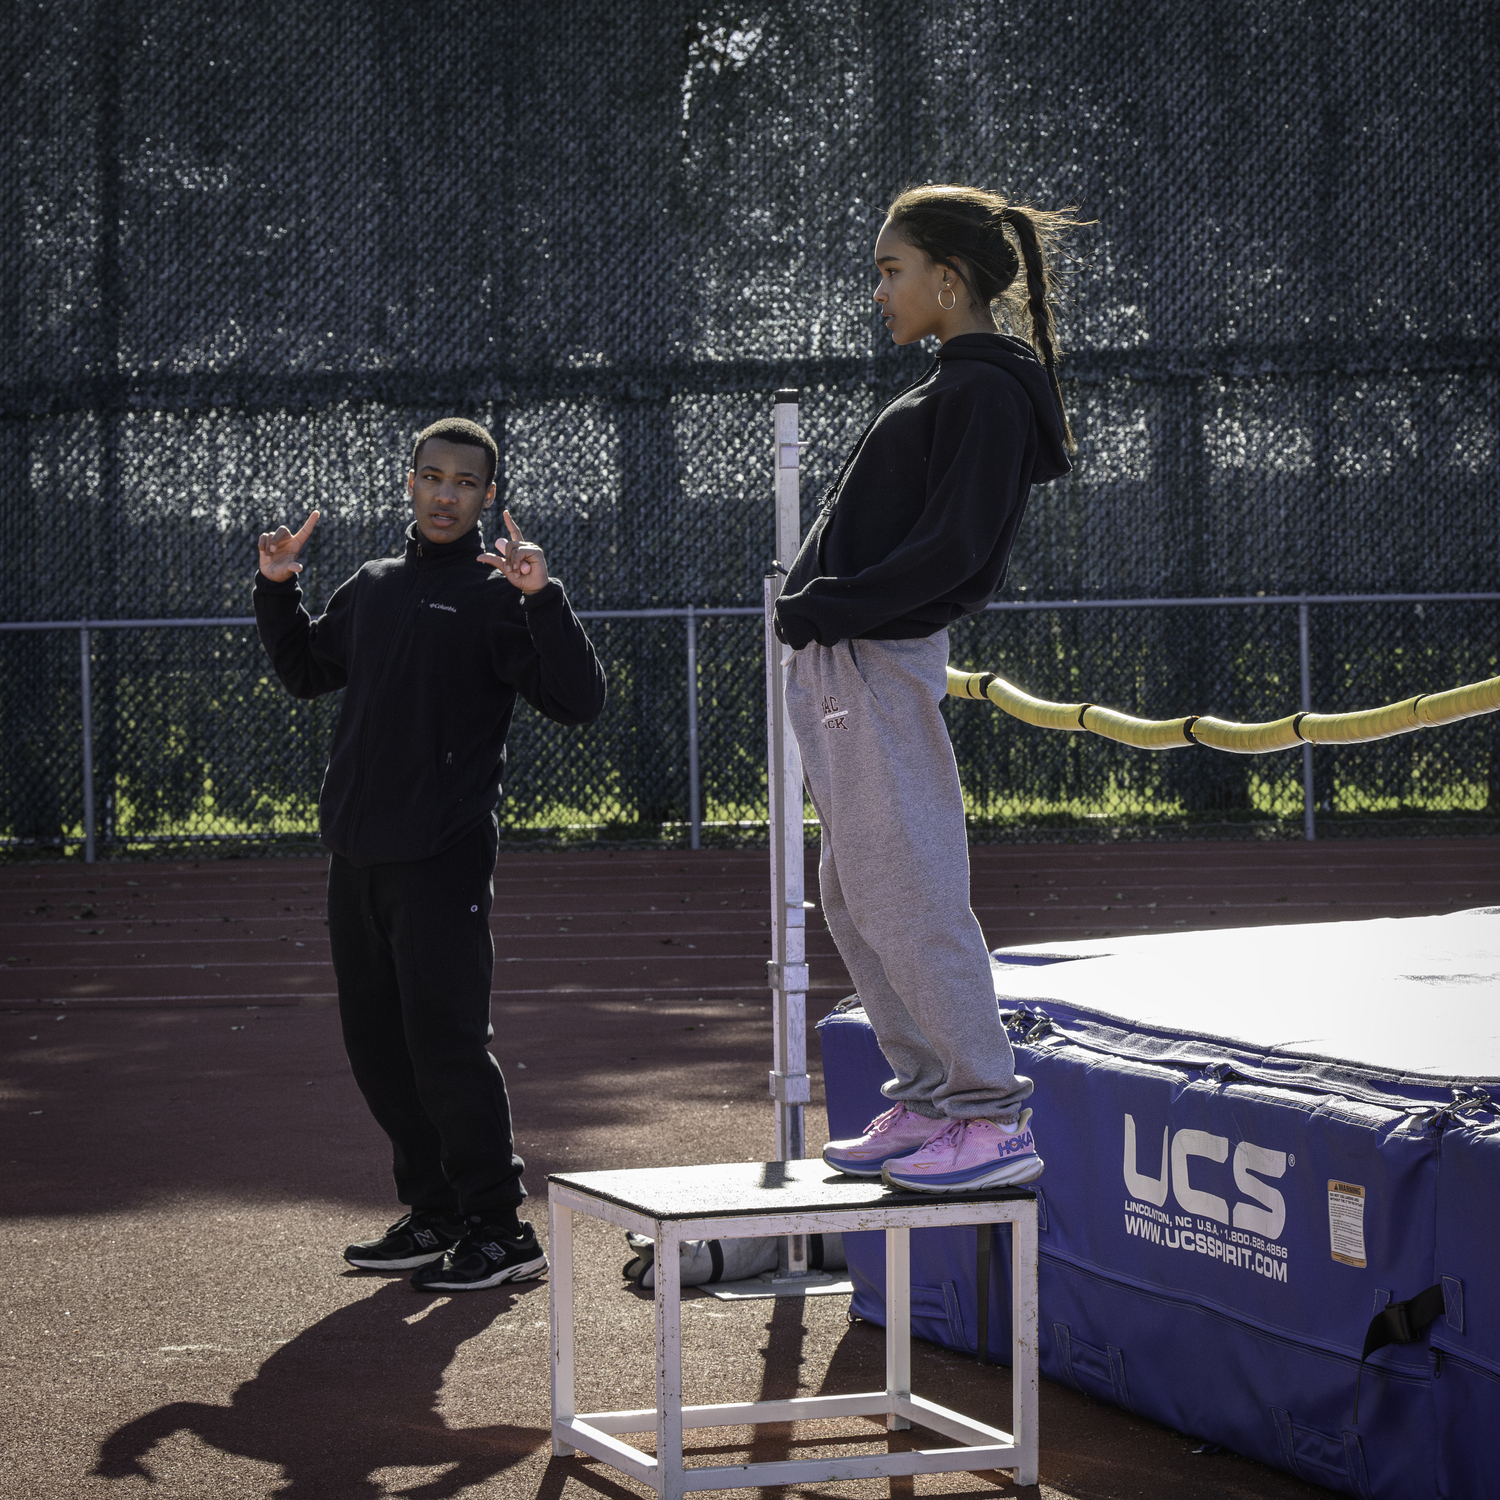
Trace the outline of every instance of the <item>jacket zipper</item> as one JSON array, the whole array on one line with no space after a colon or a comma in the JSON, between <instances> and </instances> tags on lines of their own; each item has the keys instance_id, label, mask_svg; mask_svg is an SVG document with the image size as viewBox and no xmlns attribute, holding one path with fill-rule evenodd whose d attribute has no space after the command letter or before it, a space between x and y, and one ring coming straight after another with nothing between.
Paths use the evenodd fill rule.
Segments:
<instances>
[{"instance_id":1,"label":"jacket zipper","mask_svg":"<svg viewBox=\"0 0 1500 1500\"><path fill-rule=\"evenodd\" d=\"M355 806L348 837L351 850L356 846L358 830L362 822L366 792L364 771L369 757L373 713L367 710L366 718L361 737L361 751L359 763L356 769L359 780ZM375 679L377 684L384 681L386 665L399 640L404 640L411 620L407 618L398 622L386 644ZM406 607L419 581L418 566L414 565L411 579L402 598L401 606L403 614L413 614ZM418 543L419 563L422 555L420 543Z\"/></svg>"},{"instance_id":2,"label":"jacket zipper","mask_svg":"<svg viewBox=\"0 0 1500 1500\"><path fill-rule=\"evenodd\" d=\"M887 400L869 421L845 459L835 479L825 490L820 516L821 528L819 534L816 560L820 577L823 569L823 552L827 534L827 522L837 508L838 497L843 481L853 465L874 427L893 403L929 379L940 366L940 360L934 357L931 365L915 380Z\"/></svg>"}]
</instances>

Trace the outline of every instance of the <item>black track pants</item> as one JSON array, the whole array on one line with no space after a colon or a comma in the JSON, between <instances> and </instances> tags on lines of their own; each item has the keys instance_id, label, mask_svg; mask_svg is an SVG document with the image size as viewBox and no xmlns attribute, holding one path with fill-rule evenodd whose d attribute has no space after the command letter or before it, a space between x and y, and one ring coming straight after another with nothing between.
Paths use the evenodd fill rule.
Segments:
<instances>
[{"instance_id":1,"label":"black track pants","mask_svg":"<svg viewBox=\"0 0 1500 1500\"><path fill-rule=\"evenodd\" d=\"M497 842L487 822L441 854L422 861L355 867L336 854L331 859L328 894L329 932L345 1046L357 1082L376 1121L391 1140L397 1199L414 1209L481 1214L518 1205L526 1195L520 1178L525 1163L515 1154L508 1097L500 1068L491 1053L490 994L494 955L489 925Z\"/></svg>"}]
</instances>

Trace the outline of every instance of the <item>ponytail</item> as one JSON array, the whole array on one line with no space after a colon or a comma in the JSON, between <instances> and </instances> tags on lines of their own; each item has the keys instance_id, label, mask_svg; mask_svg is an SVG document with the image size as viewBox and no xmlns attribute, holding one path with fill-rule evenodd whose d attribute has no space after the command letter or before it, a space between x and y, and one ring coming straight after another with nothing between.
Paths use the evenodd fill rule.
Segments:
<instances>
[{"instance_id":1,"label":"ponytail","mask_svg":"<svg viewBox=\"0 0 1500 1500\"><path fill-rule=\"evenodd\" d=\"M1051 299L1056 289L1038 228L1030 211L1024 208L1008 207L1002 211L1003 220L1014 232L1020 245L1025 268L1027 318L1031 343L1046 369L1054 396L1063 419L1065 438L1069 451L1077 450L1062 398L1057 373L1058 352Z\"/></svg>"},{"instance_id":2,"label":"ponytail","mask_svg":"<svg viewBox=\"0 0 1500 1500\"><path fill-rule=\"evenodd\" d=\"M904 237L933 261L953 270L973 298L995 318L997 305L1013 330L1027 337L1046 371L1062 422L1067 450L1077 450L1056 372L1061 355L1052 304L1060 289L1054 267L1061 238L1079 224L1071 208L1055 212L1008 204L1000 194L981 189L950 185L931 185L904 190L892 203L888 218Z\"/></svg>"}]
</instances>

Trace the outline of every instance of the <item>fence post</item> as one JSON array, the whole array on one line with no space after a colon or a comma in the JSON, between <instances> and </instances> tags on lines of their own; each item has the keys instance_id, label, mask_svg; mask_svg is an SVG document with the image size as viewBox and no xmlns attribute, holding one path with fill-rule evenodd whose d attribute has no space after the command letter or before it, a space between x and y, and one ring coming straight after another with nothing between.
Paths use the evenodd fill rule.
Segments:
<instances>
[{"instance_id":1,"label":"fence post","mask_svg":"<svg viewBox=\"0 0 1500 1500\"><path fill-rule=\"evenodd\" d=\"M86 627L80 629L80 678L82 746L83 810L85 838L85 863L95 863L95 824L91 697L91 631Z\"/></svg>"},{"instance_id":2,"label":"fence post","mask_svg":"<svg viewBox=\"0 0 1500 1500\"><path fill-rule=\"evenodd\" d=\"M1311 712L1310 635L1309 605L1305 599L1298 603L1299 647L1301 691L1301 710L1305 713ZM1313 745L1304 742L1302 749L1304 812L1304 836L1307 841L1316 840L1314 775L1313 768Z\"/></svg>"},{"instance_id":3,"label":"fence post","mask_svg":"<svg viewBox=\"0 0 1500 1500\"><path fill-rule=\"evenodd\" d=\"M701 795L698 717L697 624L695 607L689 603L686 612L687 718L688 744L690 845L693 850L701 848Z\"/></svg>"}]
</instances>

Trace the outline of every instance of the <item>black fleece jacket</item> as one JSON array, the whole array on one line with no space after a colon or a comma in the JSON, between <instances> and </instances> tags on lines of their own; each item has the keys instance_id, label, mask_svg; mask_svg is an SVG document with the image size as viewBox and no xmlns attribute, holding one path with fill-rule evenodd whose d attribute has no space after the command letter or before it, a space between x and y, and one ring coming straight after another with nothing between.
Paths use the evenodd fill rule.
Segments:
<instances>
[{"instance_id":1,"label":"black fleece jacket","mask_svg":"<svg viewBox=\"0 0 1500 1500\"><path fill-rule=\"evenodd\" d=\"M295 697L308 698L347 687L320 796L322 842L357 866L418 860L440 853L497 810L516 695L561 724L578 725L596 720L605 702L605 673L557 580L525 596L498 571L477 560L483 544L478 527L451 542L436 544L421 538L411 525L403 556L367 562L335 592L319 619L308 617L295 578L275 584L257 572L253 597L258 630L277 675Z\"/></svg>"},{"instance_id":2,"label":"black fleece jacket","mask_svg":"<svg viewBox=\"0 0 1500 1500\"><path fill-rule=\"evenodd\" d=\"M1013 542L1032 486L1070 472L1062 420L1044 368L1028 345L1007 335L978 333L958 336L943 344L929 372L884 407L855 446L791 568L775 611L775 629L781 641L798 649L814 641L829 647L846 638L903 639L929 636L964 615L984 609L1004 582Z\"/></svg>"}]
</instances>

